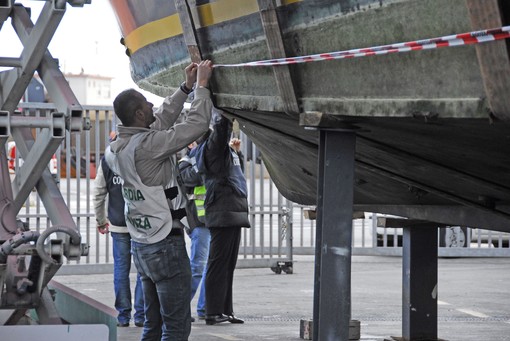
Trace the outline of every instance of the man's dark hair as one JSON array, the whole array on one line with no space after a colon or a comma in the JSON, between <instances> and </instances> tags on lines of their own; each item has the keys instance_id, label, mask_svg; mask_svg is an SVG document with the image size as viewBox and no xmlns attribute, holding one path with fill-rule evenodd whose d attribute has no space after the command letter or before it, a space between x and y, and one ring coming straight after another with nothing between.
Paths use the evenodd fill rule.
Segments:
<instances>
[{"instance_id":1,"label":"man's dark hair","mask_svg":"<svg viewBox=\"0 0 510 341\"><path fill-rule=\"evenodd\" d=\"M118 95L116 97L113 103L115 113L120 120L124 126L130 126L133 124L135 116L135 111L141 107L140 93L134 89L128 89L123 91Z\"/></svg>"}]
</instances>

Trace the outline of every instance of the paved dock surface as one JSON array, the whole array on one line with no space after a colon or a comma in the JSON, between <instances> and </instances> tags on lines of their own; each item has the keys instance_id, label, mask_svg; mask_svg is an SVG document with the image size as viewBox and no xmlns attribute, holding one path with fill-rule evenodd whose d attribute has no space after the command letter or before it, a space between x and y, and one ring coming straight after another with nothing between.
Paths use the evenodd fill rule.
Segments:
<instances>
[{"instance_id":1,"label":"paved dock surface","mask_svg":"<svg viewBox=\"0 0 510 341\"><path fill-rule=\"evenodd\" d=\"M236 315L246 320L244 325L223 324L208 327L202 319L192 324L191 341L254 340L301 340L299 335L300 319L311 319L313 306L313 285L314 265L312 257L295 257L293 274L275 274L268 268L236 269L234 283L234 305ZM510 340L510 258L443 258L439 260L438 278L438 337L445 340L456 341L478 340L483 341ZM396 257L353 256L352 261L352 318L361 321L361 341L382 341L393 336L401 336L402 314L401 310L402 294L402 258ZM55 276L55 280L107 305L113 307L114 299L112 274L107 275ZM118 328L118 341L139 340L142 328L131 326L127 328ZM196 314L196 297L192 303L192 313Z\"/></svg>"}]
</instances>

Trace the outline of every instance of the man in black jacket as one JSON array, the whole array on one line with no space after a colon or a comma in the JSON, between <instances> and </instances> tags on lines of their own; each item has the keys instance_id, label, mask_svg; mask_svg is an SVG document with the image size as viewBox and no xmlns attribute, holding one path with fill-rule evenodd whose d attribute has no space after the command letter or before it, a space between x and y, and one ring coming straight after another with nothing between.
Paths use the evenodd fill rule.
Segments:
<instances>
[{"instance_id":1,"label":"man in black jacket","mask_svg":"<svg viewBox=\"0 0 510 341\"><path fill-rule=\"evenodd\" d=\"M232 132L232 123L226 118L218 114L213 119L214 124L213 131L206 141L197 147L196 158L199 171L204 174L206 190L205 207L206 226L210 229L211 237L210 250L205 283L206 287L206 324L211 325L223 322L238 323L244 323L244 321L234 316L232 296L233 276L237 261L242 227L250 227L248 212L247 191L246 180L243 173L241 158L238 153L240 144L238 140L233 142L233 149L229 144L230 136Z\"/></svg>"},{"instance_id":2,"label":"man in black jacket","mask_svg":"<svg viewBox=\"0 0 510 341\"><path fill-rule=\"evenodd\" d=\"M179 161L179 168L180 178L186 192L188 199L187 220L189 226L185 229L191 241L190 254L190 261L192 278L191 285L191 301L200 286L200 290L197 305L197 315L199 319L205 319L206 309L205 284L206 266L209 254L210 238L210 234L209 230L205 225L205 210L204 206L205 194L205 187L203 177L199 172L196 163L195 155L197 143L202 143L198 140L188 146L188 152ZM209 135L202 137L202 142Z\"/></svg>"},{"instance_id":3,"label":"man in black jacket","mask_svg":"<svg viewBox=\"0 0 510 341\"><path fill-rule=\"evenodd\" d=\"M114 262L113 267L113 274L115 297L115 307L118 312L118 321L117 326L122 327L128 327L131 317L132 306L130 282L129 276L131 265L131 238L128 232L125 220L124 211L124 207L125 203L122 194L122 181L120 177L112 171L103 156L96 173L93 200L98 232L102 234L110 233L112 240L113 258ZM137 274L134 295L134 304L135 312L133 316L135 326L139 327L143 327L144 323L144 303L142 285L139 272ZM107 215L105 207L107 203Z\"/></svg>"}]
</instances>

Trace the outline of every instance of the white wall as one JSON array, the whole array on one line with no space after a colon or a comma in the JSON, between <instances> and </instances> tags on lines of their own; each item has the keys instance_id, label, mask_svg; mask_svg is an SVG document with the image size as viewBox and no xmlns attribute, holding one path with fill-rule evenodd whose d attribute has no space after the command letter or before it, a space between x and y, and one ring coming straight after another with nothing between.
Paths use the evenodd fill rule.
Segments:
<instances>
[{"instance_id":1,"label":"white wall","mask_svg":"<svg viewBox=\"0 0 510 341\"><path fill-rule=\"evenodd\" d=\"M66 76L71 88L81 105L112 105L113 101L111 83L111 79L98 76L84 75L74 75L70 76Z\"/></svg>"}]
</instances>

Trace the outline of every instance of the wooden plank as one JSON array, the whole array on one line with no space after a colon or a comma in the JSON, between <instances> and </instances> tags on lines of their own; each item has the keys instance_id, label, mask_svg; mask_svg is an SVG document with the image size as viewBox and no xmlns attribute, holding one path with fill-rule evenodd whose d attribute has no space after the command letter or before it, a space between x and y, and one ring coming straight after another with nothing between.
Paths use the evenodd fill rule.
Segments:
<instances>
[{"instance_id":1,"label":"wooden plank","mask_svg":"<svg viewBox=\"0 0 510 341\"><path fill-rule=\"evenodd\" d=\"M377 227L392 228L432 228L445 227L449 225L427 221L411 219L395 218L381 217L377 217Z\"/></svg>"},{"instance_id":2,"label":"wooden plank","mask_svg":"<svg viewBox=\"0 0 510 341\"><path fill-rule=\"evenodd\" d=\"M312 128L332 128L337 129L356 130L360 129L347 122L341 117L337 115L329 114L324 113L315 111L309 111L311 112L301 113L299 117L299 125L302 126Z\"/></svg>"},{"instance_id":3,"label":"wooden plank","mask_svg":"<svg viewBox=\"0 0 510 341\"><path fill-rule=\"evenodd\" d=\"M175 0L175 4L177 12L179 13L179 17L183 31L183 36L192 62L199 63L202 59L202 55L198 43L195 27L189 7L186 0Z\"/></svg>"},{"instance_id":4,"label":"wooden plank","mask_svg":"<svg viewBox=\"0 0 510 341\"><path fill-rule=\"evenodd\" d=\"M303 210L303 216L305 219L312 220L316 220L317 218L317 211L318 210L309 208ZM353 211L353 220L356 219L363 219L364 217L365 216L363 211Z\"/></svg>"},{"instance_id":5,"label":"wooden plank","mask_svg":"<svg viewBox=\"0 0 510 341\"><path fill-rule=\"evenodd\" d=\"M508 39L499 41L476 45L476 50L484 83L485 90L491 112L495 117L504 120L510 120L510 98L508 95L510 92L510 67L509 44ZM504 0L466 0L466 2L469 12L473 29L476 30L486 29L504 26L503 18L509 17L510 7L504 4Z\"/></svg>"},{"instance_id":6,"label":"wooden plank","mask_svg":"<svg viewBox=\"0 0 510 341\"><path fill-rule=\"evenodd\" d=\"M271 58L281 58L286 57L281 30L279 24L276 12L276 5L274 0L257 0L259 6L261 19L264 30L269 51ZM293 116L299 114L300 110L289 68L287 65L273 67L278 89L283 102L286 113Z\"/></svg>"}]
</instances>

